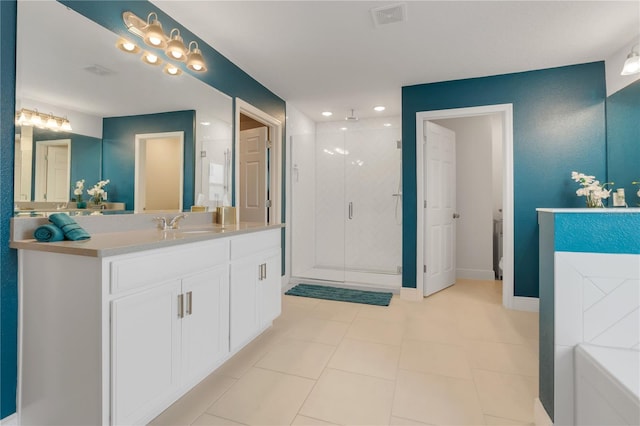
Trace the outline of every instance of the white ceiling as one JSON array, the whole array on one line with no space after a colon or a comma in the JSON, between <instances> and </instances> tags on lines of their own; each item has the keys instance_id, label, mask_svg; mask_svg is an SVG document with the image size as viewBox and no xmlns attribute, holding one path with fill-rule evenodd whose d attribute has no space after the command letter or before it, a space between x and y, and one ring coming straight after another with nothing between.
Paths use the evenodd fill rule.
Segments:
<instances>
[{"instance_id":1,"label":"white ceiling","mask_svg":"<svg viewBox=\"0 0 640 426\"><path fill-rule=\"evenodd\" d=\"M372 106L382 104L387 106L386 115L400 115L401 86L500 74L604 60L636 37L640 39L640 1L407 1L408 21L375 28L370 15L371 8L398 3L393 1L218 1L154 0L154 3L272 91L317 121L328 120L319 114L327 109L334 112L332 119L346 116L352 107L360 117L373 116Z\"/></svg>"}]
</instances>

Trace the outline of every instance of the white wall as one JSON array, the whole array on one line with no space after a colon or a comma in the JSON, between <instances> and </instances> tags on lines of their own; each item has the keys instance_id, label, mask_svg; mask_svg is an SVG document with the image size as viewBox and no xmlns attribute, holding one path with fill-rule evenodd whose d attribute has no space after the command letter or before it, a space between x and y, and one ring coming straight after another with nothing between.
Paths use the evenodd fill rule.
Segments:
<instances>
[{"instance_id":1,"label":"white wall","mask_svg":"<svg viewBox=\"0 0 640 426\"><path fill-rule=\"evenodd\" d=\"M608 96L627 86L635 81L640 80L640 73L626 76L620 75L627 56L631 51L632 47L635 51L640 53L640 46L637 45L640 43L640 33L626 43L617 51L605 60L606 90Z\"/></svg>"},{"instance_id":2,"label":"white wall","mask_svg":"<svg viewBox=\"0 0 640 426\"><path fill-rule=\"evenodd\" d=\"M287 117L286 124L288 159L288 175L290 180L289 191L287 195L288 229L290 233L291 243L286 246L290 250L291 268L291 276L301 276L314 265L315 253L315 149L315 138L316 126L314 122L291 104L287 103Z\"/></svg>"},{"instance_id":3,"label":"white wall","mask_svg":"<svg viewBox=\"0 0 640 426\"><path fill-rule=\"evenodd\" d=\"M490 115L433 121L438 124L450 129L456 133L456 148L457 210L460 216L456 223L456 278L494 280L493 263L493 228L494 202L494 188L498 173L493 171L493 151L495 126Z\"/></svg>"}]
</instances>

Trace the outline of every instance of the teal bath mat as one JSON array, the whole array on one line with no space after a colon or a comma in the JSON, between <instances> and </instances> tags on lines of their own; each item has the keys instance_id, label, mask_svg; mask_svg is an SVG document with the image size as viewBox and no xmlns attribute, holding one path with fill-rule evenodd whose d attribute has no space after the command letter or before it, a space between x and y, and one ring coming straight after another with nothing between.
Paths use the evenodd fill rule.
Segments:
<instances>
[{"instance_id":1,"label":"teal bath mat","mask_svg":"<svg viewBox=\"0 0 640 426\"><path fill-rule=\"evenodd\" d=\"M392 297L392 292L380 292L357 290L338 288L318 285L304 284L299 284L284 293L287 295L306 297L330 300L384 306L388 306Z\"/></svg>"}]
</instances>

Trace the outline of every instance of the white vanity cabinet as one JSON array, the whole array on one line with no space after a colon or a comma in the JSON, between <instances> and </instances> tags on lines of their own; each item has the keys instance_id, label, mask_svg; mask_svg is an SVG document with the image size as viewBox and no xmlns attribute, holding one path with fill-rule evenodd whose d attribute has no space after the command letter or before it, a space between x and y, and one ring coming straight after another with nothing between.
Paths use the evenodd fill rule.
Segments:
<instances>
[{"instance_id":1,"label":"white vanity cabinet","mask_svg":"<svg viewBox=\"0 0 640 426\"><path fill-rule=\"evenodd\" d=\"M280 312L280 227L156 248L105 256L77 255L19 247L19 284L20 288L18 418L21 425L63 424L68 425L146 424L219 366L241 347L265 329Z\"/></svg>"},{"instance_id":2,"label":"white vanity cabinet","mask_svg":"<svg viewBox=\"0 0 640 426\"><path fill-rule=\"evenodd\" d=\"M280 231L276 229L260 233L251 239L248 235L238 237L231 242L231 267L230 314L230 348L232 352L241 348L269 325L281 312L281 276Z\"/></svg>"},{"instance_id":3,"label":"white vanity cabinet","mask_svg":"<svg viewBox=\"0 0 640 426\"><path fill-rule=\"evenodd\" d=\"M228 320L229 280L228 267L226 263L179 279L169 280L142 291L115 299L111 303L111 378L112 418L114 424L135 424L157 412L158 408L170 403L181 388L193 386L222 362L228 356Z\"/></svg>"}]
</instances>

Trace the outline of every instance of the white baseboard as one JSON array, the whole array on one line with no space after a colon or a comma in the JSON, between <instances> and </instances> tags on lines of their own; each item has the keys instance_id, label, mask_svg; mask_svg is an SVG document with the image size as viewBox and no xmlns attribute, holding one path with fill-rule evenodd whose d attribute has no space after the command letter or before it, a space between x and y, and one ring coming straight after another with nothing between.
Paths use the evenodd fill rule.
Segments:
<instances>
[{"instance_id":1,"label":"white baseboard","mask_svg":"<svg viewBox=\"0 0 640 426\"><path fill-rule=\"evenodd\" d=\"M423 293L422 289L412 288L406 287L402 287L400 291L400 295L401 299L405 300L416 301L422 301L424 296Z\"/></svg>"},{"instance_id":2,"label":"white baseboard","mask_svg":"<svg viewBox=\"0 0 640 426\"><path fill-rule=\"evenodd\" d=\"M456 270L456 278L459 279L482 280L495 280L495 274L493 270L472 269L458 268Z\"/></svg>"},{"instance_id":3,"label":"white baseboard","mask_svg":"<svg viewBox=\"0 0 640 426\"><path fill-rule=\"evenodd\" d=\"M553 426L553 423L551 419L546 410L539 399L540 398L535 398L534 403L534 426Z\"/></svg>"},{"instance_id":4,"label":"white baseboard","mask_svg":"<svg viewBox=\"0 0 640 426\"><path fill-rule=\"evenodd\" d=\"M5 426L16 426L18 425L17 412L13 414L8 416L2 419L0 419L0 425Z\"/></svg>"},{"instance_id":5,"label":"white baseboard","mask_svg":"<svg viewBox=\"0 0 640 426\"><path fill-rule=\"evenodd\" d=\"M513 298L512 309L516 310L534 312L539 312L539 298L532 297L514 296Z\"/></svg>"}]
</instances>

